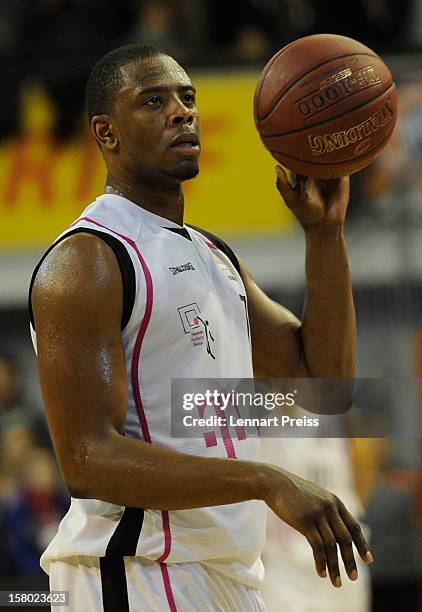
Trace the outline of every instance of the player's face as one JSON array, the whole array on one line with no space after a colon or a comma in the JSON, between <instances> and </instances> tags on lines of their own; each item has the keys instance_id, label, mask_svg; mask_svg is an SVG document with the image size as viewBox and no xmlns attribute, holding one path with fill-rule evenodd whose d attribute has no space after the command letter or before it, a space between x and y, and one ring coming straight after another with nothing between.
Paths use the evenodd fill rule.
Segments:
<instances>
[{"instance_id":1,"label":"player's face","mask_svg":"<svg viewBox=\"0 0 422 612\"><path fill-rule=\"evenodd\" d=\"M187 74L170 56L161 56L150 59L136 61L124 68L125 84L119 92L115 102L113 113L118 133L119 147L118 151L122 170L135 180L173 184L192 178L198 173L200 148L199 135L199 117L196 105L195 90Z\"/></svg>"}]
</instances>

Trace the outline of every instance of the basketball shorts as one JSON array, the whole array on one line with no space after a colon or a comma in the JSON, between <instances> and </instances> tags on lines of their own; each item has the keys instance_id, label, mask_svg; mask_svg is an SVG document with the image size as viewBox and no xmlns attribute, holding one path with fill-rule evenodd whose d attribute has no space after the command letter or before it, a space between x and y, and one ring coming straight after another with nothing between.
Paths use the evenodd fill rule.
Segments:
<instances>
[{"instance_id":1,"label":"basketball shorts","mask_svg":"<svg viewBox=\"0 0 422 612\"><path fill-rule=\"evenodd\" d=\"M135 557L111 558L83 557L69 558L52 562L50 568L50 591L69 591L69 606L54 606L54 612L154 612L265 612L266 609L259 591L233 581L198 563L164 564L146 562Z\"/></svg>"}]
</instances>

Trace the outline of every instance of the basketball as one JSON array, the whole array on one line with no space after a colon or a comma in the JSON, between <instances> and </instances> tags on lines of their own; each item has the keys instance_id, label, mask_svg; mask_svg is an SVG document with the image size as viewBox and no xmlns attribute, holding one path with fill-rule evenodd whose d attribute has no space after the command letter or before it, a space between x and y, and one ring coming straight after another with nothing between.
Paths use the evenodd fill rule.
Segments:
<instances>
[{"instance_id":1,"label":"basketball","mask_svg":"<svg viewBox=\"0 0 422 612\"><path fill-rule=\"evenodd\" d=\"M277 161L295 173L319 179L331 179L355 173L369 165L385 147L393 132L397 117L397 96L395 84L389 69L381 58L371 49L354 39L334 34L316 34L297 39L277 52L265 66L256 85L254 97L254 114L255 124L264 145Z\"/></svg>"}]
</instances>

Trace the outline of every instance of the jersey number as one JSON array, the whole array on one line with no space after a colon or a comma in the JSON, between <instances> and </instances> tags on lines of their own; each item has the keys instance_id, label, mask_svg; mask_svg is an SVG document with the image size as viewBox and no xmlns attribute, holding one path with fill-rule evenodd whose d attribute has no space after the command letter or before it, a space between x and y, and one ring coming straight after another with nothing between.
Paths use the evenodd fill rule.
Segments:
<instances>
[{"instance_id":1,"label":"jersey number","mask_svg":"<svg viewBox=\"0 0 422 612\"><path fill-rule=\"evenodd\" d=\"M216 416L220 418L221 425L220 426L221 437L223 441L227 454L228 458L236 458L235 449L228 425L224 424L228 418L221 406L215 403L214 408ZM212 447L217 446L218 442L215 432L211 431L203 434L206 447ZM250 330L248 313L247 309L246 296L239 294L240 299L244 305L248 336L250 339ZM247 439L246 432L243 426L236 426L235 428L237 440L239 441ZM203 418L205 410L205 405L198 408L200 418ZM234 408L240 417L238 409L235 405Z\"/></svg>"}]
</instances>

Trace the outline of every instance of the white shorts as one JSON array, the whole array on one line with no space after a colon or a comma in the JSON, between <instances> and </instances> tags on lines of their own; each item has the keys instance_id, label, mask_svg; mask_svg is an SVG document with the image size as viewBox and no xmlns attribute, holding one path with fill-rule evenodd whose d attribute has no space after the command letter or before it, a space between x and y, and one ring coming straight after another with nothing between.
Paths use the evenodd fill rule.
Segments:
<instances>
[{"instance_id":1,"label":"white shorts","mask_svg":"<svg viewBox=\"0 0 422 612\"><path fill-rule=\"evenodd\" d=\"M68 558L64 561L53 561L50 567L50 591L69 591L69 606L54 606L54 612L141 612L264 612L266 609L259 591L233 581L198 563L164 564L146 562L134 557L106 558L84 557Z\"/></svg>"}]
</instances>

